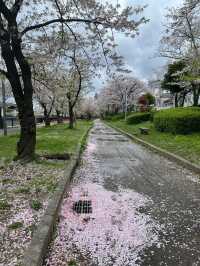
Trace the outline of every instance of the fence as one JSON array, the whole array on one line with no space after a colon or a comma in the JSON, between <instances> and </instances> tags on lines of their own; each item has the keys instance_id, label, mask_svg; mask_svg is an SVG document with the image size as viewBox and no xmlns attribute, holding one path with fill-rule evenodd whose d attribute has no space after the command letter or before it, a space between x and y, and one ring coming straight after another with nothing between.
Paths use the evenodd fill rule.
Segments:
<instances>
[{"instance_id":1,"label":"fence","mask_svg":"<svg viewBox=\"0 0 200 266\"><path fill-rule=\"evenodd\" d=\"M7 127L13 127L11 128L18 126L19 124L18 119L15 117L7 117L6 121L7 125ZM1 116L0 119L0 129L3 129L3 120Z\"/></svg>"}]
</instances>

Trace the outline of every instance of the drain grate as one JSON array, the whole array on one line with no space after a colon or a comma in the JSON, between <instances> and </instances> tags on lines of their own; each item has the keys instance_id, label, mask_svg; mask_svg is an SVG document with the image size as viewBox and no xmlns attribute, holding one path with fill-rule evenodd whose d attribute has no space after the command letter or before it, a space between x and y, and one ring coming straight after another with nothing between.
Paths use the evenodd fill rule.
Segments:
<instances>
[{"instance_id":1,"label":"drain grate","mask_svg":"<svg viewBox=\"0 0 200 266\"><path fill-rule=\"evenodd\" d=\"M87 214L92 213L92 205L91 201L83 200L79 200L79 201L74 203L73 206L73 210L79 214Z\"/></svg>"}]
</instances>

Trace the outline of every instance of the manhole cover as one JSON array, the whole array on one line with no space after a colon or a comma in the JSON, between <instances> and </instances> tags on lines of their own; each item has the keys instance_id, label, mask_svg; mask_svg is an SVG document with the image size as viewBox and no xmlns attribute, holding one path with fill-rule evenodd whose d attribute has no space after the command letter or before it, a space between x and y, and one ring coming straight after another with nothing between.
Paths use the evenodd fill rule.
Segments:
<instances>
[{"instance_id":1,"label":"manhole cover","mask_svg":"<svg viewBox=\"0 0 200 266\"><path fill-rule=\"evenodd\" d=\"M73 206L73 210L79 214L87 214L92 213L92 205L91 201L82 200L78 200L80 201L74 203Z\"/></svg>"}]
</instances>

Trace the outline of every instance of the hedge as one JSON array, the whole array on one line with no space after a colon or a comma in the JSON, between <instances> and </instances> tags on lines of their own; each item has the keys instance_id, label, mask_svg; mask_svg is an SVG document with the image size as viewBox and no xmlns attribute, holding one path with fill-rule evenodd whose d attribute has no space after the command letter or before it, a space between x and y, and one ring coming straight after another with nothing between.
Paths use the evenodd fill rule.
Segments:
<instances>
[{"instance_id":1,"label":"hedge","mask_svg":"<svg viewBox=\"0 0 200 266\"><path fill-rule=\"evenodd\" d=\"M127 123L130 124L138 124L142 122L149 121L151 117L151 113L149 112L143 112L141 113L135 113L127 117Z\"/></svg>"},{"instance_id":2,"label":"hedge","mask_svg":"<svg viewBox=\"0 0 200 266\"><path fill-rule=\"evenodd\" d=\"M157 112L157 110L153 109L150 111L150 121L153 122L154 117Z\"/></svg>"},{"instance_id":3,"label":"hedge","mask_svg":"<svg viewBox=\"0 0 200 266\"><path fill-rule=\"evenodd\" d=\"M123 113L119 113L117 114L104 116L106 117L104 119L108 121L113 121L113 122L124 119L125 118L125 114ZM130 112L128 112L127 115L130 115Z\"/></svg>"},{"instance_id":4,"label":"hedge","mask_svg":"<svg viewBox=\"0 0 200 266\"><path fill-rule=\"evenodd\" d=\"M200 132L200 108L198 107L191 107L187 108L176 108L164 110L160 111L155 114L154 113L154 118L153 120L155 128L159 131L164 132L170 132L174 134L187 134L195 132Z\"/></svg>"},{"instance_id":5,"label":"hedge","mask_svg":"<svg viewBox=\"0 0 200 266\"><path fill-rule=\"evenodd\" d=\"M125 113L119 113L121 114L110 115L106 115L104 119L108 121L115 121L123 119L125 115L123 114Z\"/></svg>"}]
</instances>

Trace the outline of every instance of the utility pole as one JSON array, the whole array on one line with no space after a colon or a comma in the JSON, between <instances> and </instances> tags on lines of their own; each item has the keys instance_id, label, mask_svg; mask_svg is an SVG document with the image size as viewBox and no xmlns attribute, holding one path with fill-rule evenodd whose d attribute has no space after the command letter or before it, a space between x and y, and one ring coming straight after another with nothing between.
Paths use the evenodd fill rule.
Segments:
<instances>
[{"instance_id":1,"label":"utility pole","mask_svg":"<svg viewBox=\"0 0 200 266\"><path fill-rule=\"evenodd\" d=\"M2 105L3 113L3 124L4 136L7 136L7 128L6 113L6 103L5 88L5 84L3 78L2 80L2 101L3 107Z\"/></svg>"}]
</instances>

